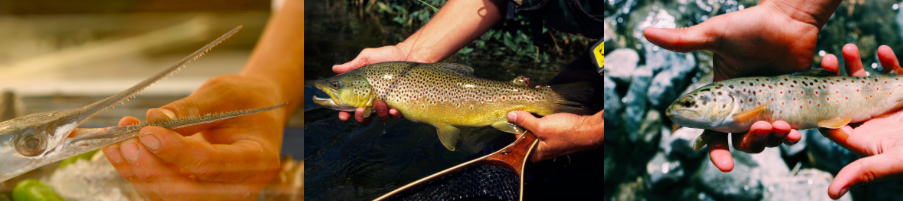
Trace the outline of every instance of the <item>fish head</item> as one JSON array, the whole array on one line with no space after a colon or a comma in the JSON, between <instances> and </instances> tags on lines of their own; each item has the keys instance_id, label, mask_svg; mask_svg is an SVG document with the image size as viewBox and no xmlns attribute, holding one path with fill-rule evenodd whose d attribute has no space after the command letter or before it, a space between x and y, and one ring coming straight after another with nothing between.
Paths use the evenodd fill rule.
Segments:
<instances>
[{"instance_id":1,"label":"fish head","mask_svg":"<svg viewBox=\"0 0 903 201\"><path fill-rule=\"evenodd\" d=\"M335 77L322 79L315 81L315 86L329 96L327 97L319 97L315 95L312 102L325 107L343 111L353 112L359 107L367 107L372 106L375 101L374 90L371 86L368 80L362 71L355 70Z\"/></svg>"},{"instance_id":2,"label":"fish head","mask_svg":"<svg viewBox=\"0 0 903 201\"><path fill-rule=\"evenodd\" d=\"M723 84L715 83L700 88L682 96L673 102L665 111L666 116L674 122L686 127L707 129L717 127L730 117L733 109L736 105L734 95Z\"/></svg>"},{"instance_id":3,"label":"fish head","mask_svg":"<svg viewBox=\"0 0 903 201\"><path fill-rule=\"evenodd\" d=\"M32 114L9 120L0 123L0 181L4 181L10 178L36 168L74 155L65 153L69 150L70 143L79 137L72 134L78 125L77 113L65 110Z\"/></svg>"}]
</instances>

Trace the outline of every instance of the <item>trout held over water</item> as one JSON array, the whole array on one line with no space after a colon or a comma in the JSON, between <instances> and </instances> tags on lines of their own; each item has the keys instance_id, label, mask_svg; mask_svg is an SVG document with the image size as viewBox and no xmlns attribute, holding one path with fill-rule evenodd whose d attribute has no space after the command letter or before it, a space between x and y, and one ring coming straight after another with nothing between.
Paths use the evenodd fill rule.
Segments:
<instances>
[{"instance_id":1,"label":"trout held over water","mask_svg":"<svg viewBox=\"0 0 903 201\"><path fill-rule=\"evenodd\" d=\"M750 77L733 79L709 84L679 98L669 106L665 113L675 123L688 127L707 129L695 142L694 149L698 150L708 142L717 132L730 133L746 133L756 121L785 121L794 129L839 128L849 123L860 122L882 114L900 109L903 103L903 75L888 75L857 77L833 76L810 76L782 75L773 77Z\"/></svg>"},{"instance_id":2,"label":"trout held over water","mask_svg":"<svg viewBox=\"0 0 903 201\"><path fill-rule=\"evenodd\" d=\"M580 114L587 113L582 106L582 100L587 100L592 91L588 84L582 83L549 86L538 88L530 87L527 79L520 77L508 82L483 79L473 76L473 69L465 65L446 63L385 62L361 67L335 77L317 80L314 85L325 92L329 97L313 97L315 103L330 108L343 111L353 112L359 107L365 107L364 116L369 116L375 102L384 101L387 106L396 109L411 121L430 124L436 127L441 142L448 149L454 151L460 137L460 131L456 126L478 127L490 126L508 133L524 133L526 130L507 121L506 114L511 111L521 110L544 116L558 112L567 112Z\"/></svg>"}]
</instances>

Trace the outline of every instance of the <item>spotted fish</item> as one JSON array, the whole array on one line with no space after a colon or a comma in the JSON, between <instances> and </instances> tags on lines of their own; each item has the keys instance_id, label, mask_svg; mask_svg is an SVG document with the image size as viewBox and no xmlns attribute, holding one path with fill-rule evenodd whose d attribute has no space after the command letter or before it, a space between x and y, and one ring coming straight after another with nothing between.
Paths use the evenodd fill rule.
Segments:
<instances>
[{"instance_id":1,"label":"spotted fish","mask_svg":"<svg viewBox=\"0 0 903 201\"><path fill-rule=\"evenodd\" d=\"M734 79L712 83L680 97L666 109L666 116L676 123L688 127L707 129L695 142L694 149L698 150L708 142L717 132L730 133L745 133L756 121L785 121L794 129L838 128L850 123L860 122L882 114L900 109L903 104L903 80L900 75L886 75L861 77L827 76L827 70L808 74L818 74L819 76L784 75L772 77L751 77Z\"/></svg>"},{"instance_id":2,"label":"spotted fish","mask_svg":"<svg viewBox=\"0 0 903 201\"><path fill-rule=\"evenodd\" d=\"M558 112L567 112L581 114L588 113L582 105L583 100L587 100L592 91L587 83L566 84L536 88L529 86L529 79L520 77L508 82L483 79L474 77L472 68L465 65L446 63L385 62L362 67L335 77L317 80L314 85L325 92L329 97L314 97L314 103L337 110L353 112L359 107L366 108L364 115L369 116L375 102L384 101L388 107L395 108L411 121L430 124L436 127L441 142L447 149L455 151L460 135L459 126L475 127L490 126L508 133L525 133L524 129L508 122L506 116L509 111L521 110L544 116Z\"/></svg>"}]
</instances>

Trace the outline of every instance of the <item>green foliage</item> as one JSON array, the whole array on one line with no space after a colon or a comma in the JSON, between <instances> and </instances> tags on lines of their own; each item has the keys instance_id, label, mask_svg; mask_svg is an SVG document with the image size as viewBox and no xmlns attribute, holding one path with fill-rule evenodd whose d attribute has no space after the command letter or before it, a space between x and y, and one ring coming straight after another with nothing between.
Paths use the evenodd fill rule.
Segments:
<instances>
[{"instance_id":1,"label":"green foliage","mask_svg":"<svg viewBox=\"0 0 903 201\"><path fill-rule=\"evenodd\" d=\"M540 22L527 16L516 14L512 20L504 19L472 43L461 49L449 59L454 62L463 63L470 63L477 60L500 60L504 63L511 64L535 64L539 67L548 67L547 63L554 63L560 60L572 60L581 54L587 47L591 39L576 35L554 31L544 26L540 40L545 41L542 47L535 47L530 23ZM351 0L366 11L389 19L402 30L412 33L428 22L448 0Z\"/></svg>"}]
</instances>

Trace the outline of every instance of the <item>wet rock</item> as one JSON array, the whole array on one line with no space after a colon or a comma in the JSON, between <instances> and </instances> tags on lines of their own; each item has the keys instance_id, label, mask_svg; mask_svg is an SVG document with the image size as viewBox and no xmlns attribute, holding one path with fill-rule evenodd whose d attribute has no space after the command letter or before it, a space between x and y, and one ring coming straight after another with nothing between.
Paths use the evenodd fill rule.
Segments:
<instances>
[{"instance_id":1,"label":"wet rock","mask_svg":"<svg viewBox=\"0 0 903 201\"><path fill-rule=\"evenodd\" d=\"M727 173L723 173L718 169L708 160L702 160L699 170L693 176L692 181L698 185L706 192L718 200L759 200L762 198L763 190L760 182L762 170L759 165L749 154L731 149L731 153L734 160L734 167L732 171Z\"/></svg>"},{"instance_id":2,"label":"wet rock","mask_svg":"<svg viewBox=\"0 0 903 201\"><path fill-rule=\"evenodd\" d=\"M616 83L612 80L606 75L602 77L604 77L604 87L603 91L604 95L604 109L605 107L604 115L605 125L607 131L615 131L613 132L606 132L605 139L607 141L612 141L616 139L620 136L621 119L618 114L620 114L622 106L621 101L621 97L617 94L616 89Z\"/></svg>"},{"instance_id":3,"label":"wet rock","mask_svg":"<svg viewBox=\"0 0 903 201\"><path fill-rule=\"evenodd\" d=\"M802 130L798 131L801 133L801 138L799 142L793 145L788 145L784 144L780 145L781 152L784 157L789 157L794 156L801 153L805 150L807 145L807 141L806 140L809 134L807 133L812 132L814 132L814 134L820 135L818 130L814 129L809 129L811 130Z\"/></svg>"},{"instance_id":4,"label":"wet rock","mask_svg":"<svg viewBox=\"0 0 903 201\"><path fill-rule=\"evenodd\" d=\"M815 167L835 174L848 164L858 159L858 157L849 151L826 138L817 132L807 132L806 134L807 152L809 160Z\"/></svg>"},{"instance_id":5,"label":"wet rock","mask_svg":"<svg viewBox=\"0 0 903 201\"><path fill-rule=\"evenodd\" d=\"M654 143L660 137L662 124L661 115L659 111L653 110L649 110L646 115L636 135L631 135L631 141L636 142L641 146L647 146L653 149L657 148Z\"/></svg>"},{"instance_id":6,"label":"wet rock","mask_svg":"<svg viewBox=\"0 0 903 201\"><path fill-rule=\"evenodd\" d=\"M623 49L617 49L607 54L603 69L604 75L611 77L614 80L620 83L630 83L633 75L637 70L637 64L639 60L639 56L635 50L631 49L621 48Z\"/></svg>"},{"instance_id":7,"label":"wet rock","mask_svg":"<svg viewBox=\"0 0 903 201\"><path fill-rule=\"evenodd\" d=\"M755 154L750 154L750 157L759 165L757 168L762 177L781 177L786 176L790 174L790 169L781 157L781 150L774 148L765 148L762 152Z\"/></svg>"},{"instance_id":8,"label":"wet rock","mask_svg":"<svg viewBox=\"0 0 903 201\"><path fill-rule=\"evenodd\" d=\"M651 108L659 110L665 110L679 95L680 89L684 89L690 82L693 76L691 73L695 70L696 62L692 53L678 53L667 50L661 49L657 51L650 51L651 48L646 48L646 63L653 71L658 73L654 78L647 94Z\"/></svg>"},{"instance_id":9,"label":"wet rock","mask_svg":"<svg viewBox=\"0 0 903 201\"><path fill-rule=\"evenodd\" d=\"M603 163L603 179L604 183L608 184L610 182L614 180L613 177L615 169L617 166L617 159L616 161L614 155L615 150L613 147L614 144L610 145L606 144L603 148L603 158L604 156Z\"/></svg>"},{"instance_id":10,"label":"wet rock","mask_svg":"<svg viewBox=\"0 0 903 201\"><path fill-rule=\"evenodd\" d=\"M646 183L644 181L642 177L637 177L636 181L631 181L619 184L617 190L613 196L616 200L646 200L641 196L647 191L645 187Z\"/></svg>"},{"instance_id":11,"label":"wet rock","mask_svg":"<svg viewBox=\"0 0 903 201\"><path fill-rule=\"evenodd\" d=\"M663 136L660 146L663 151L667 155L671 157L680 156L689 159L699 159L703 156L705 156L706 151L702 150L698 151L694 151L690 143L694 142L697 137L703 133L703 129L691 128L684 127L677 130L672 134L666 138Z\"/></svg>"},{"instance_id":12,"label":"wet rock","mask_svg":"<svg viewBox=\"0 0 903 201\"><path fill-rule=\"evenodd\" d=\"M653 189L662 189L667 188L685 178L684 168L679 160L673 158L667 157L665 153L659 150L647 164L646 168L648 181L651 183Z\"/></svg>"},{"instance_id":13,"label":"wet rock","mask_svg":"<svg viewBox=\"0 0 903 201\"><path fill-rule=\"evenodd\" d=\"M646 95L652 76L652 71L648 67L643 66L637 68L632 77L632 82L631 82L626 95L622 100L625 108L625 130L632 131L639 129L647 111L647 99Z\"/></svg>"},{"instance_id":14,"label":"wet rock","mask_svg":"<svg viewBox=\"0 0 903 201\"><path fill-rule=\"evenodd\" d=\"M833 178L832 174L816 169L802 169L794 176L784 175L763 177L762 184L765 190L763 196L763 200L831 200L827 193L827 189ZM852 199L849 193L838 199L844 201L851 201ZM888 200L886 199L874 199L877 200ZM899 197L899 194L894 195Z\"/></svg>"},{"instance_id":15,"label":"wet rock","mask_svg":"<svg viewBox=\"0 0 903 201\"><path fill-rule=\"evenodd\" d=\"M636 39L637 45L641 44L648 41L643 33L645 29L649 27L664 28L677 28L679 24L686 25L686 23L679 22L680 14L672 8L669 7L659 2L654 2L643 7L629 14L630 16L630 21L627 26L630 28L631 36Z\"/></svg>"}]
</instances>

